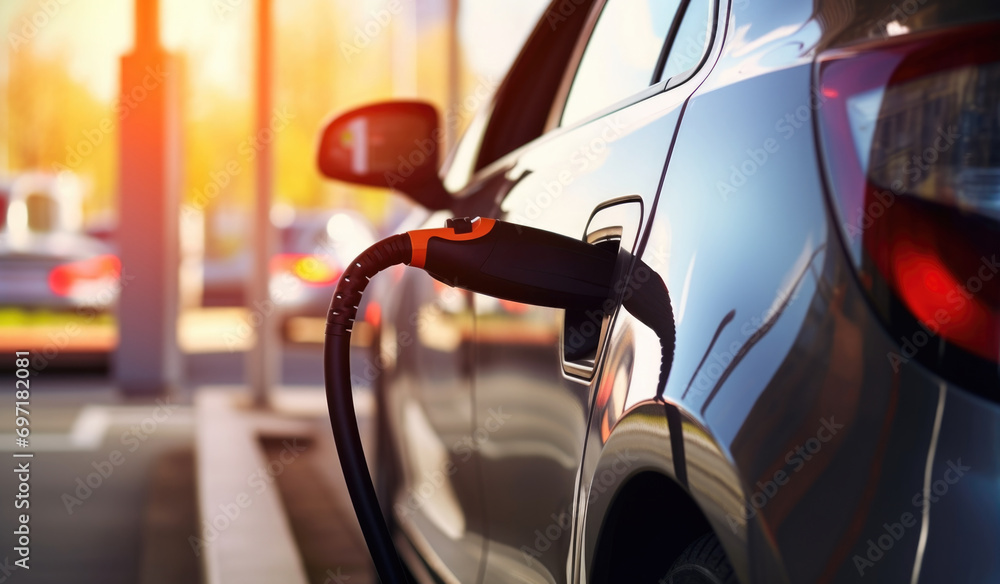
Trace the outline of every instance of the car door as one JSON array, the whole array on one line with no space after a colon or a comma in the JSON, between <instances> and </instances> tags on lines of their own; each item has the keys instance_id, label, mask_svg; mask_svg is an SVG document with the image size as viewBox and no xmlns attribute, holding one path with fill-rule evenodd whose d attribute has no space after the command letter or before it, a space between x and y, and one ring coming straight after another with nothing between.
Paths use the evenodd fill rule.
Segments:
<instances>
[{"instance_id":1,"label":"car door","mask_svg":"<svg viewBox=\"0 0 1000 584\"><path fill-rule=\"evenodd\" d=\"M625 272L652 209L684 103L695 87L685 82L701 64L713 36L715 5L708 0L609 0L593 5L549 112L547 133L487 168L478 182L494 186L497 218L619 248L620 270ZM473 364L474 424L472 449L482 474L486 548L483 582L562 582L575 580L571 554L578 497L578 477L602 354L609 350L604 341L612 316L599 310L574 312L514 304L474 294L475 327Z\"/></svg>"},{"instance_id":2,"label":"car door","mask_svg":"<svg viewBox=\"0 0 1000 584\"><path fill-rule=\"evenodd\" d=\"M486 528L478 450L484 439L482 427L476 424L471 375L474 350L474 318L470 293L438 282L424 272L399 266L372 282L386 293L373 295L387 300L381 320L380 347L375 358L352 366L352 370L366 372L355 384L377 380L385 386L376 395L385 395L383 423L392 448L379 450L377 473L395 475L381 482L393 490L380 492L380 500L427 567L445 582L480 582L484 563ZM472 121L446 164L444 184L454 197L450 210L427 214L421 209L399 231L443 226L447 217L467 215L491 215L498 197L510 187L497 160L543 133L552 103L588 12L585 6L566 14L560 13L558 0L552 3L528 39L514 66L494 95ZM525 82L532 85L531 91L519 91Z\"/></svg>"}]
</instances>

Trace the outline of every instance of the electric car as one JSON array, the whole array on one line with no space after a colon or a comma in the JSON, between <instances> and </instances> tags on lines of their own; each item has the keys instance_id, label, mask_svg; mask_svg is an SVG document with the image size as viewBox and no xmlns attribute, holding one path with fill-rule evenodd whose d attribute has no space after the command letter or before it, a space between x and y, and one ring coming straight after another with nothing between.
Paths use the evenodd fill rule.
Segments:
<instances>
[{"instance_id":1,"label":"electric car","mask_svg":"<svg viewBox=\"0 0 1000 584\"><path fill-rule=\"evenodd\" d=\"M375 383L378 432L369 450L381 506L408 567L419 582L507 583L594 582L987 582L1000 580L1000 263L1000 3L982 1L553 0L502 83L438 171L436 146L443 132L434 113L410 103L385 103L344 113L325 129L340 146L318 155L329 177L396 188L425 207L405 228L443 227L447 217L490 217L615 248L627 284L615 287L612 310L559 310L511 303L445 286L416 269L401 267L376 277L365 299L378 305L378 349L354 356L353 373ZM659 336L621 305L625 295L655 276L666 284L675 332L673 359L662 368Z\"/></svg>"}]
</instances>

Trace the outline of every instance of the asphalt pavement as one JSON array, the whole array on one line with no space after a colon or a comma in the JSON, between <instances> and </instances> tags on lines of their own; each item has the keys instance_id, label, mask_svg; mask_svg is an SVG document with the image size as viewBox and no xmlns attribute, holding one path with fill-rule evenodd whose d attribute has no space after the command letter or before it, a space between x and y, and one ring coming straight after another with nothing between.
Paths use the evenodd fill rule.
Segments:
<instances>
[{"instance_id":1,"label":"asphalt pavement","mask_svg":"<svg viewBox=\"0 0 1000 584\"><path fill-rule=\"evenodd\" d=\"M0 484L0 582L143 584L201 582L201 565L188 540L198 529L192 396L198 386L241 385L245 354L236 352L185 355L185 384L175 395L141 400L124 398L115 391L106 373L90 371L44 371L32 379L30 404L31 442L27 449L16 448L12 392L6 392L9 415L0 416L0 438L0 455L7 456L9 468L30 460L29 508L14 508L20 482L10 470ZM322 380L321 348L317 345L287 346L282 359L282 385L320 387ZM311 506L290 508L288 514L308 519L294 525L297 537L308 539L310 533L320 533L323 513L340 513L348 523L354 518L343 512L344 500L330 502L317 495L312 484L301 486L313 494ZM29 569L18 567L17 536L13 531L23 513L29 514ZM320 584L329 578L320 553L306 549L303 556L312 581ZM344 534L321 532L328 541L342 541L341 547L352 555L363 554L352 527ZM356 565L356 582L369 578L363 556ZM283 500L307 503L306 499L283 492ZM13 459L15 453L33 452L32 459ZM0 371L14 387L13 371ZM286 486L297 484L290 475L283 481Z\"/></svg>"}]
</instances>

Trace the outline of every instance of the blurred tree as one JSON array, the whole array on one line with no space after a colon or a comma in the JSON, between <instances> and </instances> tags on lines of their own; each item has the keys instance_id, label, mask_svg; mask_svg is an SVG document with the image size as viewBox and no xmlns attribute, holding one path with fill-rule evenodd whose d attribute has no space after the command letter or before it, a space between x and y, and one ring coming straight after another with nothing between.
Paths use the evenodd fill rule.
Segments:
<instances>
[{"instance_id":1,"label":"blurred tree","mask_svg":"<svg viewBox=\"0 0 1000 584\"><path fill-rule=\"evenodd\" d=\"M70 170L80 175L88 186L89 196L85 200L85 214L89 215L114 206L116 198L117 115L115 105L101 101L81 82L72 78L66 68L67 59L59 54L41 56L26 48L9 54L10 64L9 87L4 88L8 97L8 127L9 163L13 172L36 170L51 172Z\"/></svg>"},{"instance_id":2,"label":"blurred tree","mask_svg":"<svg viewBox=\"0 0 1000 584\"><path fill-rule=\"evenodd\" d=\"M377 20L368 27L370 34L364 32L365 26L374 17L355 2L331 2L324 0L307 0L277 5L276 105L294 114L290 127L278 136L276 155L277 173L275 193L278 199L300 208L324 209L347 207L358 209L376 222L380 221L385 208L387 193L378 189L365 189L331 182L318 175L315 163L317 136L323 124L334 112L367 102L391 96L391 81L387 65L389 57L389 32ZM350 47L345 53L344 42Z\"/></svg>"},{"instance_id":3,"label":"blurred tree","mask_svg":"<svg viewBox=\"0 0 1000 584\"><path fill-rule=\"evenodd\" d=\"M438 105L444 123L460 132L482 101L483 81L472 74L460 54L457 62L461 70L457 104L449 104L447 0L430 0L415 6L408 0L304 0L275 3L276 51L275 110L288 119L275 134L275 199L302 209L356 208L378 224L391 203L386 190L357 187L323 179L315 169L315 149L319 128L333 113L369 102L399 97L392 79L393 41L410 43L416 70L416 97ZM182 87L182 135L184 153L181 201L189 209L204 212L209 219L209 245L216 236L212 231L212 214L225 214L228 224L239 223L239 214L248 211L253 197L253 164L255 136L252 121L252 95L237 81L252 73L252 46L248 2L221 16L192 0L185 0L169 10L198 20L194 29L220 31L218 35L179 36L177 51L192 70ZM89 187L84 214L89 217L116 209L118 120L126 111L117 100L99 97L92 86L74 76L71 58L85 37L82 21L79 34L50 38L43 53L34 42L11 51L7 83L9 164L13 171L64 168L77 172ZM37 9L35 2L25 1L7 13L9 27ZM220 246L231 251L245 245L237 228L235 239ZM416 26L415 34L401 34L401 26ZM218 71L221 57L226 79L209 74ZM220 17L227 31L218 28Z\"/></svg>"}]
</instances>

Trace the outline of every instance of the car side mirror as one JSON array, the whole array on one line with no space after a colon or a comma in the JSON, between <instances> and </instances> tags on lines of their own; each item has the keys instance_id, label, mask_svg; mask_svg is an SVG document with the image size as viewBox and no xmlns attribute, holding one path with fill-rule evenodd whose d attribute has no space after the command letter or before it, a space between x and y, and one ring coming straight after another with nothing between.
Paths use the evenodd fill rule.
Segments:
<instances>
[{"instance_id":1,"label":"car side mirror","mask_svg":"<svg viewBox=\"0 0 1000 584\"><path fill-rule=\"evenodd\" d=\"M391 101L361 107L336 116L323 130L318 153L318 163L321 173L326 177L356 184L397 189L425 207L434 210L450 208L452 201L438 174L439 150L443 135L434 106L420 101Z\"/></svg>"}]
</instances>

